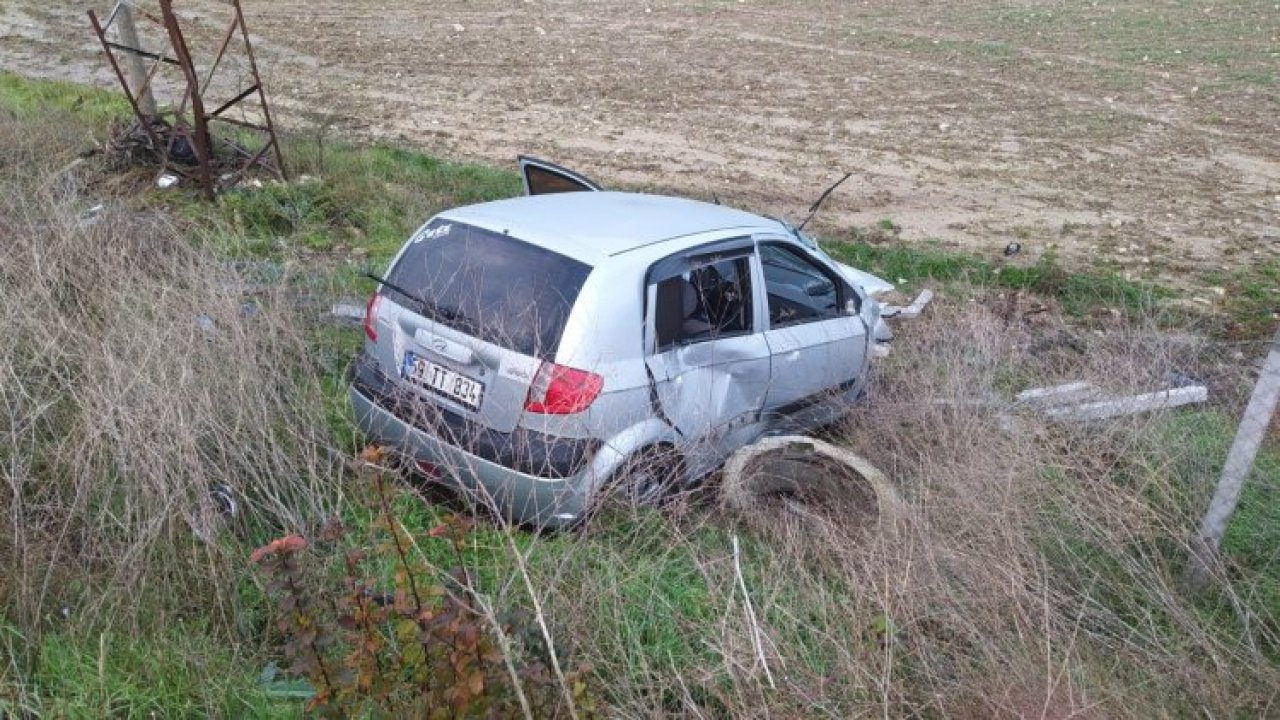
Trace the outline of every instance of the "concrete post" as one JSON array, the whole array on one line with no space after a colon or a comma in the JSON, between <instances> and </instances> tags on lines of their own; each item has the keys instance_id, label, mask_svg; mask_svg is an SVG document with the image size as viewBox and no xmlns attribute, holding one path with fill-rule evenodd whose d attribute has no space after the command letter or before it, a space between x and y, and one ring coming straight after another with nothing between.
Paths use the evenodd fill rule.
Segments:
<instances>
[{"instance_id":1,"label":"concrete post","mask_svg":"<svg viewBox=\"0 0 1280 720\"><path fill-rule=\"evenodd\" d=\"M1202 587L1207 584L1229 521L1236 508L1244 482L1247 477L1280 398L1280 329L1278 329L1229 453L1214 496L1200 526L1189 568L1189 579L1193 586Z\"/></svg>"},{"instance_id":2,"label":"concrete post","mask_svg":"<svg viewBox=\"0 0 1280 720\"><path fill-rule=\"evenodd\" d=\"M138 95L137 104L140 111L147 116L154 116L156 112L155 102L149 85L143 92L139 93L148 78L142 56L125 51L127 72L133 92ZM128 0L122 0L115 22L119 32L121 45L131 48L142 49L139 40L133 18L131 5Z\"/></svg>"}]
</instances>

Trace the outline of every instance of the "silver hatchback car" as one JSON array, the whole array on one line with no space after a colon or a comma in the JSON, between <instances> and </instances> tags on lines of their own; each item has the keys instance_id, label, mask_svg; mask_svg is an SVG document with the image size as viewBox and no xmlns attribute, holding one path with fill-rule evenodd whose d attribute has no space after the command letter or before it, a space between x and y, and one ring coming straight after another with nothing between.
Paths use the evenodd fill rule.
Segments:
<instances>
[{"instance_id":1,"label":"silver hatchback car","mask_svg":"<svg viewBox=\"0 0 1280 720\"><path fill-rule=\"evenodd\" d=\"M546 527L566 526L581 519L616 481L639 501L654 502L669 490L694 483L720 466L731 452L767 434L808 430L837 420L861 396L873 342L889 338L872 294L891 287L882 280L835 262L790 224L714 204L672 197L605 191L579 175L542 161L521 158L527 196L451 209L427 221L400 250L367 306L364 348L352 367L350 395L359 426L370 441L398 449L417 471L465 490L512 521Z\"/></svg>"}]
</instances>

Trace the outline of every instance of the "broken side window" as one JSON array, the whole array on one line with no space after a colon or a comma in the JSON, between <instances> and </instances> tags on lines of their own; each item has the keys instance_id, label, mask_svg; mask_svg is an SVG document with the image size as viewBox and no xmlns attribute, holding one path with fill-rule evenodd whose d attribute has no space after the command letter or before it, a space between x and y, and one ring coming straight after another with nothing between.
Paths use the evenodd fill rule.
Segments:
<instances>
[{"instance_id":1,"label":"broken side window","mask_svg":"<svg viewBox=\"0 0 1280 720\"><path fill-rule=\"evenodd\" d=\"M752 329L752 302L749 259L745 256L702 265L660 281L656 287L655 328L658 351L679 345L750 333Z\"/></svg>"}]
</instances>

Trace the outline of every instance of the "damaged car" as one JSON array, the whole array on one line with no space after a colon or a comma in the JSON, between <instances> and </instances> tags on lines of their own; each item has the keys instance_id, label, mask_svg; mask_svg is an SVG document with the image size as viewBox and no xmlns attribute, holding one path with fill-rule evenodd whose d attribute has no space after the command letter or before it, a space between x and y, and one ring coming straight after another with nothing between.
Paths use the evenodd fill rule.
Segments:
<instances>
[{"instance_id":1,"label":"damaged car","mask_svg":"<svg viewBox=\"0 0 1280 720\"><path fill-rule=\"evenodd\" d=\"M370 442L396 449L416 473L456 486L513 522L551 528L574 524L612 493L651 505L713 473L733 451L768 434L802 432L837 421L863 394L873 345L888 338L874 294L892 287L879 279L835 262L810 238L786 222L715 204L659 195L606 191L575 172L532 158L521 158L525 196L455 208L431 218L406 241L367 303L364 347L352 367L350 393L358 425Z\"/></svg>"}]
</instances>

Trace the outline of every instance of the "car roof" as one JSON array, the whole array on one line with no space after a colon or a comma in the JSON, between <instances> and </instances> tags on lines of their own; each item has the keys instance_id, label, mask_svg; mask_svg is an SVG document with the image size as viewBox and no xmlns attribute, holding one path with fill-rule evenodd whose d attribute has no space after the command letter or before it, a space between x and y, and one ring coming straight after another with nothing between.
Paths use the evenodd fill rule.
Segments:
<instances>
[{"instance_id":1,"label":"car roof","mask_svg":"<svg viewBox=\"0 0 1280 720\"><path fill-rule=\"evenodd\" d=\"M440 214L441 218L478 226L523 240L591 264L597 264L605 258L653 244L711 231L740 230L744 233L783 229L780 222L734 208L683 198L638 193L585 191L519 197L455 208Z\"/></svg>"}]
</instances>

